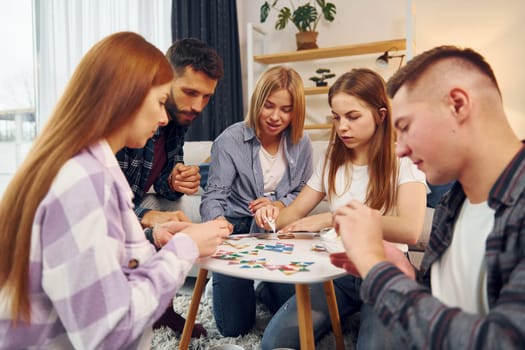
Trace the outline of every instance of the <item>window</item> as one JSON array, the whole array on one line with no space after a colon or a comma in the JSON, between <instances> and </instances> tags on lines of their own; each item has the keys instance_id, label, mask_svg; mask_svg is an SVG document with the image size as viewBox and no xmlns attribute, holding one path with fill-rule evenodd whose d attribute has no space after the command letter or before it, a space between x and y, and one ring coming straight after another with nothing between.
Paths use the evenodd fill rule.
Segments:
<instances>
[{"instance_id":1,"label":"window","mask_svg":"<svg viewBox=\"0 0 525 350\"><path fill-rule=\"evenodd\" d=\"M113 32L128 30L138 32L164 52L171 43L171 0L89 0L19 0L0 2L0 32L10 34L0 36L0 83L0 197L4 191L9 181L27 153L36 134L45 123L66 84L83 54L97 41ZM38 66L37 76L33 74Z\"/></svg>"},{"instance_id":2,"label":"window","mask_svg":"<svg viewBox=\"0 0 525 350\"><path fill-rule=\"evenodd\" d=\"M31 0L21 0L17 1L0 1L0 32L9 34L0 36L0 46L3 50L0 59L0 196L4 191L10 179L25 156L36 134L35 113L34 66L33 43L32 4Z\"/></svg>"}]
</instances>

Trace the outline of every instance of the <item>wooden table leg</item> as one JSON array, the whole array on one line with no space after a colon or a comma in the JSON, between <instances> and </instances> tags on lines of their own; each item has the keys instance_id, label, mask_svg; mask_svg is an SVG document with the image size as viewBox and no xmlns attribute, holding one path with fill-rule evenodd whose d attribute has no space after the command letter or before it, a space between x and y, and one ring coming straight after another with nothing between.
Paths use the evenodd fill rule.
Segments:
<instances>
[{"instance_id":1,"label":"wooden table leg","mask_svg":"<svg viewBox=\"0 0 525 350\"><path fill-rule=\"evenodd\" d=\"M334 288L332 279L323 283L324 288L326 296L326 299L331 320L333 333L335 338L336 346L336 350L345 350L344 341L337 304L336 299Z\"/></svg>"},{"instance_id":2,"label":"wooden table leg","mask_svg":"<svg viewBox=\"0 0 525 350\"><path fill-rule=\"evenodd\" d=\"M194 288L191 301L183 331L181 337L179 345L179 350L187 350L189 346L194 325L203 290L205 286L208 271L204 269L200 269L198 275Z\"/></svg>"},{"instance_id":3,"label":"wooden table leg","mask_svg":"<svg viewBox=\"0 0 525 350\"><path fill-rule=\"evenodd\" d=\"M296 296L297 307L298 321L300 340L300 346L301 350L306 350L315 349L315 342L313 332L313 328L311 314L311 306L309 288L309 284L295 284Z\"/></svg>"}]
</instances>

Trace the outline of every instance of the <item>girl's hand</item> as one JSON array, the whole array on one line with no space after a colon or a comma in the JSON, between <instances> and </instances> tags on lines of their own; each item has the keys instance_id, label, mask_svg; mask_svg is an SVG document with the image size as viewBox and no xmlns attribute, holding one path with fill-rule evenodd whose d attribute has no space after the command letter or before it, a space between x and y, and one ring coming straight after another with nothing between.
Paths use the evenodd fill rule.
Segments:
<instances>
[{"instance_id":1,"label":"girl's hand","mask_svg":"<svg viewBox=\"0 0 525 350\"><path fill-rule=\"evenodd\" d=\"M314 216L307 216L296 221L282 228L280 231L285 233L290 232L302 232L300 231L309 232L317 232L326 226L321 222L319 222L318 218Z\"/></svg>"},{"instance_id":2,"label":"girl's hand","mask_svg":"<svg viewBox=\"0 0 525 350\"><path fill-rule=\"evenodd\" d=\"M166 244L176 233L181 231L185 229L192 224L189 222L172 221L159 224L154 224L152 234L154 241L154 243L157 248L160 248Z\"/></svg>"},{"instance_id":3,"label":"girl's hand","mask_svg":"<svg viewBox=\"0 0 525 350\"><path fill-rule=\"evenodd\" d=\"M192 224L185 229L184 233L188 234L195 242L199 250L199 256L202 257L208 256L214 253L225 238L231 234L233 229L232 224L225 220L217 219L219 220L212 220L204 223L196 224Z\"/></svg>"},{"instance_id":4,"label":"girl's hand","mask_svg":"<svg viewBox=\"0 0 525 350\"><path fill-rule=\"evenodd\" d=\"M258 198L250 202L248 208L252 214L253 215L259 209L265 206L273 204L272 203L272 202L269 198L265 197L260 197L262 198Z\"/></svg>"},{"instance_id":5,"label":"girl's hand","mask_svg":"<svg viewBox=\"0 0 525 350\"><path fill-rule=\"evenodd\" d=\"M150 210L145 214L141 220L142 227L153 227L157 224L171 221L186 222L191 222L189 218L180 210L174 211L168 211L164 212L162 211Z\"/></svg>"},{"instance_id":6,"label":"girl's hand","mask_svg":"<svg viewBox=\"0 0 525 350\"><path fill-rule=\"evenodd\" d=\"M271 230L271 229L267 223L269 221L273 221L275 222L279 214L280 208L271 204L269 204L258 209L255 213L254 217L256 224L260 227L265 229L266 230Z\"/></svg>"}]
</instances>

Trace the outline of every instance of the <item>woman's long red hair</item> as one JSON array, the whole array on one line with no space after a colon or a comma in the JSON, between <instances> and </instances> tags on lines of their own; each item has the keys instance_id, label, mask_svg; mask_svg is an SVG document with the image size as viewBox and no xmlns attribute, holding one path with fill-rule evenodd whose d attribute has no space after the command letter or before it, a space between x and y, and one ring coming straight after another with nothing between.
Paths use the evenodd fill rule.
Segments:
<instances>
[{"instance_id":1,"label":"woman's long red hair","mask_svg":"<svg viewBox=\"0 0 525 350\"><path fill-rule=\"evenodd\" d=\"M121 32L109 36L94 45L81 60L46 125L35 141L27 157L14 176L7 188L0 203L0 288L6 291L10 298L12 318L16 321L20 319L30 321L29 278L29 261L32 227L36 210L47 193L54 178L65 162L90 145L106 137L123 125L134 116L152 87L168 83L173 79L172 69L164 54L138 34L130 32Z\"/></svg>"}]
</instances>

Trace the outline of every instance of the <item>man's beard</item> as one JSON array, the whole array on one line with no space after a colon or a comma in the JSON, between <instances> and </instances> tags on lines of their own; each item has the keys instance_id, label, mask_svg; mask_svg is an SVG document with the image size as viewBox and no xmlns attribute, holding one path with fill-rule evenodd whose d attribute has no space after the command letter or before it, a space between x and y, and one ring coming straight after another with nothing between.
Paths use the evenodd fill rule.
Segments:
<instances>
[{"instance_id":1,"label":"man's beard","mask_svg":"<svg viewBox=\"0 0 525 350\"><path fill-rule=\"evenodd\" d=\"M185 111L181 110L178 108L173 100L169 100L171 101L167 101L166 106L167 113L170 115L170 119L178 125L181 126L190 126L194 119L195 120L201 114L193 111ZM191 119L193 120L188 120L181 117L188 114L193 116L195 117Z\"/></svg>"}]
</instances>

